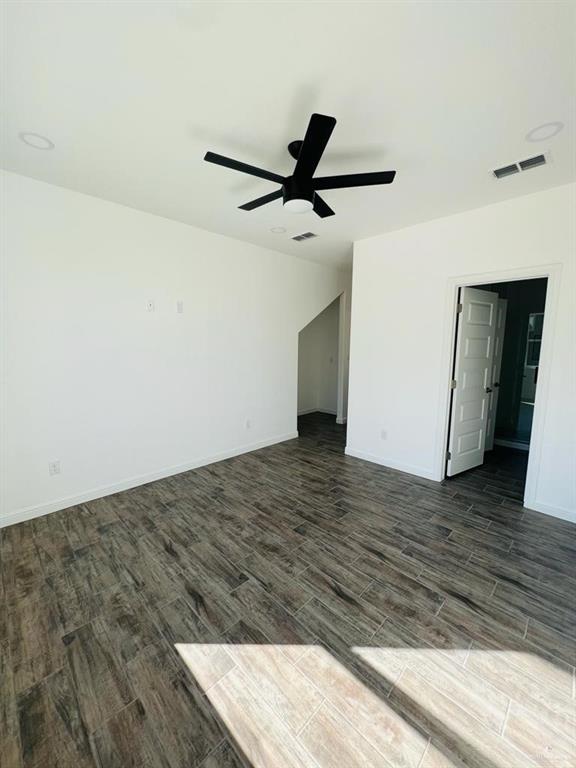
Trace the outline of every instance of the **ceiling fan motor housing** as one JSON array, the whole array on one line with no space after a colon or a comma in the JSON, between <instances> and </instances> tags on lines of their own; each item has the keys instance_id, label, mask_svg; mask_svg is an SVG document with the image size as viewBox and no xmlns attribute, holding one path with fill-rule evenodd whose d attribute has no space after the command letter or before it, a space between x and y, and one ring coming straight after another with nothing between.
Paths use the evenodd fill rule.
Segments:
<instances>
[{"instance_id":1,"label":"ceiling fan motor housing","mask_svg":"<svg viewBox=\"0 0 576 768\"><path fill-rule=\"evenodd\" d=\"M315 192L306 180L302 182L293 176L286 178L283 187L283 204L287 209L296 212L304 212L313 209Z\"/></svg>"}]
</instances>

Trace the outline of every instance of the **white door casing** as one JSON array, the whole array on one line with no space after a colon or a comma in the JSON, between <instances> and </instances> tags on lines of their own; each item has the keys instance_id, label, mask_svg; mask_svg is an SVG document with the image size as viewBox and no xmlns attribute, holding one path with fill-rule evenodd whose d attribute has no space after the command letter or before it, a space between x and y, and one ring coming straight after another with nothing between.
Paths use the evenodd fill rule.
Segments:
<instances>
[{"instance_id":1,"label":"white door casing","mask_svg":"<svg viewBox=\"0 0 576 768\"><path fill-rule=\"evenodd\" d=\"M453 392L448 449L447 475L451 476L483 464L488 416L498 301L498 294L465 286L461 291L461 310L459 315L454 374L456 384Z\"/></svg>"},{"instance_id":2,"label":"white door casing","mask_svg":"<svg viewBox=\"0 0 576 768\"><path fill-rule=\"evenodd\" d=\"M488 417L486 433L485 450L492 450L494 445L494 440L497 410L499 394L502 356L506 321L507 303L507 299L498 299L495 334L494 341L494 351L492 367L491 385L492 391L490 398L488 408Z\"/></svg>"}]
</instances>

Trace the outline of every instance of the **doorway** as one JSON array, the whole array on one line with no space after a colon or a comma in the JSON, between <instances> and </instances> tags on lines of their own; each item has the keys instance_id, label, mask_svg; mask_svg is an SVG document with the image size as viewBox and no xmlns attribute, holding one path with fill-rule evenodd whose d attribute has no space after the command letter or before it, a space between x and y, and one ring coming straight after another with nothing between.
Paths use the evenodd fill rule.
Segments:
<instances>
[{"instance_id":1,"label":"doorway","mask_svg":"<svg viewBox=\"0 0 576 768\"><path fill-rule=\"evenodd\" d=\"M338 413L339 389L340 306L339 296L300 331L298 339L298 388L297 401L299 418L314 413L320 413L336 417Z\"/></svg>"},{"instance_id":2,"label":"doorway","mask_svg":"<svg viewBox=\"0 0 576 768\"><path fill-rule=\"evenodd\" d=\"M445 467L445 477L458 477L467 482L500 474L504 476L510 467L514 467L515 495L522 500L534 419L539 378L547 289L547 277L459 286L458 292L449 412L448 439ZM475 471L478 478L466 477Z\"/></svg>"}]
</instances>

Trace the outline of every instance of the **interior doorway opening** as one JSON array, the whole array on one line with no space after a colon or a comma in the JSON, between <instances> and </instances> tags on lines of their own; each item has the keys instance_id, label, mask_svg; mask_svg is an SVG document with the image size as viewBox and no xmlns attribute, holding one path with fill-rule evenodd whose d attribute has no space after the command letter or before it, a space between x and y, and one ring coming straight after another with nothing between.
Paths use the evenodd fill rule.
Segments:
<instances>
[{"instance_id":1,"label":"interior doorway opening","mask_svg":"<svg viewBox=\"0 0 576 768\"><path fill-rule=\"evenodd\" d=\"M520 502L523 498L540 370L540 355L542 344L548 278L533 278L463 286L459 288L452 374L445 476L449 478L459 478L459 482L476 483L485 491L491 483L496 488L508 487L510 497Z\"/></svg>"},{"instance_id":2,"label":"interior doorway opening","mask_svg":"<svg viewBox=\"0 0 576 768\"><path fill-rule=\"evenodd\" d=\"M310 414L317 413L333 416L335 420L338 415L339 389L340 319L341 300L339 296L300 331L298 339L298 381L297 412L299 418Z\"/></svg>"}]
</instances>

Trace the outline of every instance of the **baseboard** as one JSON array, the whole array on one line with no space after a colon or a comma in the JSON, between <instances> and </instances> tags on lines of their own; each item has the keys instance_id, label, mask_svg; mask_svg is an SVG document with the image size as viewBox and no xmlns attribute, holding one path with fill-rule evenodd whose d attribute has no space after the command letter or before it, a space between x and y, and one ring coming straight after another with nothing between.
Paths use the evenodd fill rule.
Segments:
<instances>
[{"instance_id":1,"label":"baseboard","mask_svg":"<svg viewBox=\"0 0 576 768\"><path fill-rule=\"evenodd\" d=\"M171 476L263 448L298 437L298 431L285 434L248 444L217 454L193 460L184 464L167 467L151 473L130 478L111 485L95 488L80 494L59 499L47 503L24 508L0 517L0 528L15 524L83 503Z\"/></svg>"},{"instance_id":2,"label":"baseboard","mask_svg":"<svg viewBox=\"0 0 576 768\"><path fill-rule=\"evenodd\" d=\"M307 409L299 411L297 415L300 416L306 415L314 413L319 413L337 416L336 411L326 409L318 408L310 408L312 409Z\"/></svg>"},{"instance_id":3,"label":"baseboard","mask_svg":"<svg viewBox=\"0 0 576 768\"><path fill-rule=\"evenodd\" d=\"M517 442L513 440L495 439L494 444L499 446L511 448L528 452L530 446L526 443Z\"/></svg>"},{"instance_id":4,"label":"baseboard","mask_svg":"<svg viewBox=\"0 0 576 768\"><path fill-rule=\"evenodd\" d=\"M561 519L569 522L576 523L576 510L571 510L566 508L549 505L533 500L525 498L523 504L528 509Z\"/></svg>"},{"instance_id":5,"label":"baseboard","mask_svg":"<svg viewBox=\"0 0 576 768\"><path fill-rule=\"evenodd\" d=\"M347 447L345 449L345 454L352 457L378 464L386 467L430 480L439 481L432 471L415 465L405 464L389 459Z\"/></svg>"},{"instance_id":6,"label":"baseboard","mask_svg":"<svg viewBox=\"0 0 576 768\"><path fill-rule=\"evenodd\" d=\"M341 425L346 423L347 421L347 417L343 417L339 418L337 417L336 419L336 423Z\"/></svg>"}]
</instances>

